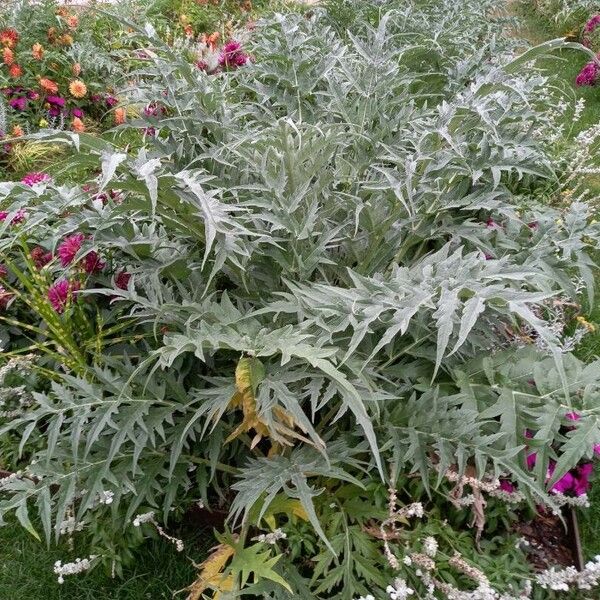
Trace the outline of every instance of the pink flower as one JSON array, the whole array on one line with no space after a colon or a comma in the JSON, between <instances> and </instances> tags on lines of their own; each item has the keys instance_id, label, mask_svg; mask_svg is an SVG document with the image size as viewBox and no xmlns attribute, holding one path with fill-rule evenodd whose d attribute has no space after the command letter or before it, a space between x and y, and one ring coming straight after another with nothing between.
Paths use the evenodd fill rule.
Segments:
<instances>
[{"instance_id":1,"label":"pink flower","mask_svg":"<svg viewBox=\"0 0 600 600\"><path fill-rule=\"evenodd\" d=\"M115 283L116 287L123 290L127 290L128 288L131 277L131 274L124 271L120 271L117 275L115 279Z\"/></svg>"},{"instance_id":2,"label":"pink flower","mask_svg":"<svg viewBox=\"0 0 600 600\"><path fill-rule=\"evenodd\" d=\"M61 279L53 284L48 291L48 298L54 309L58 314L62 313L67 305L76 294L80 287L78 282L74 281L69 281L66 279Z\"/></svg>"},{"instance_id":3,"label":"pink flower","mask_svg":"<svg viewBox=\"0 0 600 600\"><path fill-rule=\"evenodd\" d=\"M589 19L584 28L585 33L592 33L600 24L600 15L596 15Z\"/></svg>"},{"instance_id":4,"label":"pink flower","mask_svg":"<svg viewBox=\"0 0 600 600\"><path fill-rule=\"evenodd\" d=\"M573 412L568 413L565 415L566 419L573 421L576 421L580 419L580 415L576 412L573 411Z\"/></svg>"},{"instance_id":5,"label":"pink flower","mask_svg":"<svg viewBox=\"0 0 600 600\"><path fill-rule=\"evenodd\" d=\"M10 222L11 225L22 223L26 219L26 214L23 209L19 209L12 218ZM5 221L10 213L6 211L0 211L0 221Z\"/></svg>"},{"instance_id":6,"label":"pink flower","mask_svg":"<svg viewBox=\"0 0 600 600\"><path fill-rule=\"evenodd\" d=\"M500 482L500 489L505 492L509 493L513 493L515 491L515 487L510 481L505 479L501 479Z\"/></svg>"},{"instance_id":7,"label":"pink flower","mask_svg":"<svg viewBox=\"0 0 600 600\"><path fill-rule=\"evenodd\" d=\"M245 65L249 60L248 55L243 52L240 43L232 40L226 43L223 48L219 57L219 66L227 68L236 68Z\"/></svg>"},{"instance_id":8,"label":"pink flower","mask_svg":"<svg viewBox=\"0 0 600 600\"><path fill-rule=\"evenodd\" d=\"M529 454L528 453L526 460L527 466L530 470L531 469L535 466L537 459L537 453L533 452Z\"/></svg>"},{"instance_id":9,"label":"pink flower","mask_svg":"<svg viewBox=\"0 0 600 600\"><path fill-rule=\"evenodd\" d=\"M103 270L106 265L106 263L100 259L99 255L95 251L91 251L85 256L84 263L84 269L88 274L92 274L97 273Z\"/></svg>"},{"instance_id":10,"label":"pink flower","mask_svg":"<svg viewBox=\"0 0 600 600\"><path fill-rule=\"evenodd\" d=\"M67 237L59 246L57 252L60 258L61 264L64 267L70 265L82 246L85 236L83 233L78 233Z\"/></svg>"},{"instance_id":11,"label":"pink flower","mask_svg":"<svg viewBox=\"0 0 600 600\"><path fill-rule=\"evenodd\" d=\"M564 494L571 490L575 485L576 480L572 474L568 472L551 487L552 491Z\"/></svg>"},{"instance_id":12,"label":"pink flower","mask_svg":"<svg viewBox=\"0 0 600 600\"><path fill-rule=\"evenodd\" d=\"M591 86L595 85L598 75L599 66L594 62L590 62L583 67L579 73L576 78L576 86Z\"/></svg>"},{"instance_id":13,"label":"pink flower","mask_svg":"<svg viewBox=\"0 0 600 600\"><path fill-rule=\"evenodd\" d=\"M51 177L47 174L42 172L32 172L27 174L22 178L21 182L26 185L31 187L39 183L46 183L51 181Z\"/></svg>"}]
</instances>

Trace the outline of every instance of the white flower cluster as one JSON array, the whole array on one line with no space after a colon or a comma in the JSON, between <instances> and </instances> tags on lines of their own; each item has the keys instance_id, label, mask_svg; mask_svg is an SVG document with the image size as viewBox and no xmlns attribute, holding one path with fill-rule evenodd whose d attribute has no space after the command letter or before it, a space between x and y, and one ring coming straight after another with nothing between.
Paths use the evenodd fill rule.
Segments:
<instances>
[{"instance_id":1,"label":"white flower cluster","mask_svg":"<svg viewBox=\"0 0 600 600\"><path fill-rule=\"evenodd\" d=\"M109 505L113 503L114 497L114 492L113 492L109 490L105 490L98 493L98 498L97 500L99 504Z\"/></svg>"},{"instance_id":2,"label":"white flower cluster","mask_svg":"<svg viewBox=\"0 0 600 600\"><path fill-rule=\"evenodd\" d=\"M64 576L73 575L81 573L90 569L92 565L92 561L96 558L96 555L92 555L88 558L81 559L77 558L74 562L63 564L60 560L55 562L53 571L58 577L58 583L60 584L64 583Z\"/></svg>"},{"instance_id":3,"label":"white flower cluster","mask_svg":"<svg viewBox=\"0 0 600 600\"><path fill-rule=\"evenodd\" d=\"M572 587L582 590L590 590L598 585L600 578L600 554L594 560L587 563L582 571L578 571L575 567L569 567L562 569L551 568L544 571L536 576L536 581L541 588L556 591L568 591Z\"/></svg>"},{"instance_id":4,"label":"white flower cluster","mask_svg":"<svg viewBox=\"0 0 600 600\"><path fill-rule=\"evenodd\" d=\"M389 596L390 600L407 600L410 595L411 597L414 593L414 590L409 587L408 586L405 580L399 578L394 581L393 585L391 585L386 588L386 592Z\"/></svg>"},{"instance_id":5,"label":"white flower cluster","mask_svg":"<svg viewBox=\"0 0 600 600\"><path fill-rule=\"evenodd\" d=\"M146 523L154 523L154 515L155 515L154 511L150 511L150 512L139 514L133 519L133 526L138 527Z\"/></svg>"},{"instance_id":6,"label":"white flower cluster","mask_svg":"<svg viewBox=\"0 0 600 600\"><path fill-rule=\"evenodd\" d=\"M355 600L375 600L374 596L373 596L369 594L366 596L362 596Z\"/></svg>"},{"instance_id":7,"label":"white flower cluster","mask_svg":"<svg viewBox=\"0 0 600 600\"><path fill-rule=\"evenodd\" d=\"M494 489L489 494L490 496L498 499L507 504L518 504L524 501L525 497L523 493L519 491L510 492L500 489Z\"/></svg>"},{"instance_id":8,"label":"white flower cluster","mask_svg":"<svg viewBox=\"0 0 600 600\"><path fill-rule=\"evenodd\" d=\"M500 487L500 480L496 477L489 479L480 480L470 476L462 475L461 477L455 470L449 469L445 472L445 476L448 481L457 483L463 486L467 485L473 489L475 489L490 493Z\"/></svg>"},{"instance_id":9,"label":"white flower cluster","mask_svg":"<svg viewBox=\"0 0 600 600\"><path fill-rule=\"evenodd\" d=\"M553 496L558 506L571 506L583 508L590 508L590 503L588 495L584 493L582 495L573 497L565 495L559 492L553 492Z\"/></svg>"},{"instance_id":10,"label":"white flower cluster","mask_svg":"<svg viewBox=\"0 0 600 600\"><path fill-rule=\"evenodd\" d=\"M265 534L261 534L253 538L252 537L253 541L256 541L272 545L274 545L280 540L287 539L287 534L280 529L277 529L272 532Z\"/></svg>"},{"instance_id":11,"label":"white flower cluster","mask_svg":"<svg viewBox=\"0 0 600 600\"><path fill-rule=\"evenodd\" d=\"M435 558L438 550L438 543L436 539L432 536L427 536L423 541L423 550L426 555L431 558Z\"/></svg>"},{"instance_id":12,"label":"white flower cluster","mask_svg":"<svg viewBox=\"0 0 600 600\"><path fill-rule=\"evenodd\" d=\"M84 527L84 522L77 522L73 516L72 516L61 522L60 529L60 535L70 535L78 531L81 531Z\"/></svg>"}]
</instances>

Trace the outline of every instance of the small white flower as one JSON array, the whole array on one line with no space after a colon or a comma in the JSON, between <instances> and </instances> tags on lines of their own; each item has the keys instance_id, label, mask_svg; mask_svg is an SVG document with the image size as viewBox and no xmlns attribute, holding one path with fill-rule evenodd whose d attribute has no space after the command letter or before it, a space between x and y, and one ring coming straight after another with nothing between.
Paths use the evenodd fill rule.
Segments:
<instances>
[{"instance_id":1,"label":"small white flower","mask_svg":"<svg viewBox=\"0 0 600 600\"><path fill-rule=\"evenodd\" d=\"M427 536L423 541L423 549L425 554L431 558L433 558L436 556L438 549L438 543L436 539L432 536Z\"/></svg>"}]
</instances>

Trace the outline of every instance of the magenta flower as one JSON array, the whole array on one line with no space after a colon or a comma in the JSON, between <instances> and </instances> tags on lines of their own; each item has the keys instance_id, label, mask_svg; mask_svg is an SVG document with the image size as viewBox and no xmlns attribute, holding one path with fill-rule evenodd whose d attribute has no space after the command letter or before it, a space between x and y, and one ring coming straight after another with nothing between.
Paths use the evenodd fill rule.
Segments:
<instances>
[{"instance_id":1,"label":"magenta flower","mask_svg":"<svg viewBox=\"0 0 600 600\"><path fill-rule=\"evenodd\" d=\"M510 493L514 493L515 491L515 487L513 483L508 480L504 479L500 479L500 489L505 492Z\"/></svg>"},{"instance_id":2,"label":"magenta flower","mask_svg":"<svg viewBox=\"0 0 600 600\"><path fill-rule=\"evenodd\" d=\"M27 106L27 98L25 97L19 97L17 98L12 98L9 100L9 104L12 108L16 110L21 111L25 110Z\"/></svg>"},{"instance_id":3,"label":"magenta flower","mask_svg":"<svg viewBox=\"0 0 600 600\"><path fill-rule=\"evenodd\" d=\"M51 95L46 97L46 101L50 104L54 106L61 107L61 108L65 106L65 99L59 96L53 95Z\"/></svg>"},{"instance_id":4,"label":"magenta flower","mask_svg":"<svg viewBox=\"0 0 600 600\"><path fill-rule=\"evenodd\" d=\"M76 117L81 119L84 118L84 112L82 109L78 108L73 108L71 111L72 116Z\"/></svg>"},{"instance_id":5,"label":"magenta flower","mask_svg":"<svg viewBox=\"0 0 600 600\"><path fill-rule=\"evenodd\" d=\"M38 100L40 96L39 93L34 90L31 90L27 92L27 98L30 100L34 101Z\"/></svg>"},{"instance_id":6,"label":"magenta flower","mask_svg":"<svg viewBox=\"0 0 600 600\"><path fill-rule=\"evenodd\" d=\"M92 274L97 273L103 270L106 264L99 256L96 251L91 251L85 256L84 263L84 269L88 274Z\"/></svg>"},{"instance_id":7,"label":"magenta flower","mask_svg":"<svg viewBox=\"0 0 600 600\"><path fill-rule=\"evenodd\" d=\"M589 478L593 471L593 463L585 463L577 468L577 475L574 482L574 492L576 496L580 496L587 493L590 487L590 483Z\"/></svg>"},{"instance_id":8,"label":"magenta flower","mask_svg":"<svg viewBox=\"0 0 600 600\"><path fill-rule=\"evenodd\" d=\"M15 214L12 218L10 222L11 225L22 223L26 217L26 212L22 209L18 209ZM0 221L2 222L6 220L10 212L4 211L0 211Z\"/></svg>"},{"instance_id":9,"label":"magenta flower","mask_svg":"<svg viewBox=\"0 0 600 600\"><path fill-rule=\"evenodd\" d=\"M232 40L225 44L219 56L219 66L227 68L234 68L244 66L249 60L248 55L243 52L242 47L240 43Z\"/></svg>"},{"instance_id":10,"label":"magenta flower","mask_svg":"<svg viewBox=\"0 0 600 600\"><path fill-rule=\"evenodd\" d=\"M3 278L7 276L8 274L8 270L5 265L1 264L0 265L0 278Z\"/></svg>"},{"instance_id":11,"label":"magenta flower","mask_svg":"<svg viewBox=\"0 0 600 600\"><path fill-rule=\"evenodd\" d=\"M600 15L596 15L589 19L584 28L585 33L592 33L600 24Z\"/></svg>"},{"instance_id":12,"label":"magenta flower","mask_svg":"<svg viewBox=\"0 0 600 600\"><path fill-rule=\"evenodd\" d=\"M71 264L73 260L79 251L85 239L85 235L82 233L78 233L67 237L63 241L59 246L57 252L59 256L62 266L65 267Z\"/></svg>"},{"instance_id":13,"label":"magenta flower","mask_svg":"<svg viewBox=\"0 0 600 600\"><path fill-rule=\"evenodd\" d=\"M26 185L31 187L37 184L42 183L46 183L51 181L51 177L47 174L42 172L32 172L27 174L22 178L21 182Z\"/></svg>"},{"instance_id":14,"label":"magenta flower","mask_svg":"<svg viewBox=\"0 0 600 600\"><path fill-rule=\"evenodd\" d=\"M127 290L128 288L131 277L131 274L124 271L120 271L115 278L115 283L116 287L123 290Z\"/></svg>"},{"instance_id":15,"label":"magenta flower","mask_svg":"<svg viewBox=\"0 0 600 600\"><path fill-rule=\"evenodd\" d=\"M54 309L58 314L62 313L67 305L76 294L80 287L78 282L74 281L71 282L66 279L61 279L53 284L48 291L48 298Z\"/></svg>"},{"instance_id":16,"label":"magenta flower","mask_svg":"<svg viewBox=\"0 0 600 600\"><path fill-rule=\"evenodd\" d=\"M590 62L583 67L579 73L576 78L576 85L581 87L582 86L591 86L595 85L598 77L598 73L599 67L595 62Z\"/></svg>"}]
</instances>

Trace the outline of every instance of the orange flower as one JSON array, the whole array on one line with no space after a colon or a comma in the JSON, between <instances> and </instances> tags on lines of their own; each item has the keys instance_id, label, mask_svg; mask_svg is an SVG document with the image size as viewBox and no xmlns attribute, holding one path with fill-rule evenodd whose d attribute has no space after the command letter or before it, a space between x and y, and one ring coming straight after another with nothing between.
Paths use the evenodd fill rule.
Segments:
<instances>
[{"instance_id":1,"label":"orange flower","mask_svg":"<svg viewBox=\"0 0 600 600\"><path fill-rule=\"evenodd\" d=\"M189 25L185 25L184 30L186 36L189 37L193 37L194 33L193 27L192 26L188 24Z\"/></svg>"},{"instance_id":2,"label":"orange flower","mask_svg":"<svg viewBox=\"0 0 600 600\"><path fill-rule=\"evenodd\" d=\"M66 19L68 26L73 29L77 27L79 23L78 18L76 15L71 15L66 18Z\"/></svg>"},{"instance_id":3,"label":"orange flower","mask_svg":"<svg viewBox=\"0 0 600 600\"><path fill-rule=\"evenodd\" d=\"M87 93L87 88L84 82L80 80L73 80L69 86L69 90L72 96L76 98L83 98Z\"/></svg>"},{"instance_id":4,"label":"orange flower","mask_svg":"<svg viewBox=\"0 0 600 600\"><path fill-rule=\"evenodd\" d=\"M11 28L8 28L0 31L0 45L13 49L15 47L19 39L19 35L17 31Z\"/></svg>"},{"instance_id":5,"label":"orange flower","mask_svg":"<svg viewBox=\"0 0 600 600\"><path fill-rule=\"evenodd\" d=\"M24 132L21 126L19 125L15 125L12 130L12 136L15 137L20 137L24 135Z\"/></svg>"},{"instance_id":6,"label":"orange flower","mask_svg":"<svg viewBox=\"0 0 600 600\"><path fill-rule=\"evenodd\" d=\"M59 44L65 46L69 46L73 44L73 37L69 34L63 34L59 39Z\"/></svg>"},{"instance_id":7,"label":"orange flower","mask_svg":"<svg viewBox=\"0 0 600 600\"><path fill-rule=\"evenodd\" d=\"M19 77L23 74L23 70L22 69L18 64L15 63L10 66L9 73L9 75L14 78L18 78Z\"/></svg>"},{"instance_id":8,"label":"orange flower","mask_svg":"<svg viewBox=\"0 0 600 600\"><path fill-rule=\"evenodd\" d=\"M4 47L2 55L4 64L8 66L11 66L14 62L14 54L12 50L8 47Z\"/></svg>"},{"instance_id":9,"label":"orange flower","mask_svg":"<svg viewBox=\"0 0 600 600\"><path fill-rule=\"evenodd\" d=\"M82 68L80 64L81 63L74 63L72 66L72 72L75 77L77 77L81 74Z\"/></svg>"},{"instance_id":10,"label":"orange flower","mask_svg":"<svg viewBox=\"0 0 600 600\"><path fill-rule=\"evenodd\" d=\"M85 132L85 126L83 122L80 118L76 117L75 117L71 123L71 127L74 132L81 133Z\"/></svg>"},{"instance_id":11,"label":"orange flower","mask_svg":"<svg viewBox=\"0 0 600 600\"><path fill-rule=\"evenodd\" d=\"M32 54L34 59L36 60L40 60L42 59L44 54L44 50L43 46L39 43L35 43L32 47Z\"/></svg>"},{"instance_id":12,"label":"orange flower","mask_svg":"<svg viewBox=\"0 0 600 600\"><path fill-rule=\"evenodd\" d=\"M43 90L50 93L55 94L58 92L58 85L54 82L51 80L47 78L40 78L39 83Z\"/></svg>"},{"instance_id":13,"label":"orange flower","mask_svg":"<svg viewBox=\"0 0 600 600\"><path fill-rule=\"evenodd\" d=\"M220 32L216 31L206 37L206 34L202 34L201 41L209 46L213 51L217 45L220 38Z\"/></svg>"},{"instance_id":14,"label":"orange flower","mask_svg":"<svg viewBox=\"0 0 600 600\"><path fill-rule=\"evenodd\" d=\"M63 18L68 16L68 11L66 7L58 7L56 10L57 17L58 16L63 17Z\"/></svg>"},{"instance_id":15,"label":"orange flower","mask_svg":"<svg viewBox=\"0 0 600 600\"><path fill-rule=\"evenodd\" d=\"M57 31L55 27L52 27L48 29L47 36L50 43L54 43L56 41L56 37Z\"/></svg>"},{"instance_id":16,"label":"orange flower","mask_svg":"<svg viewBox=\"0 0 600 600\"><path fill-rule=\"evenodd\" d=\"M126 121L126 112L125 108L121 107L117 107L119 108L116 108L114 114L115 124L117 125L121 125L125 123Z\"/></svg>"}]
</instances>

